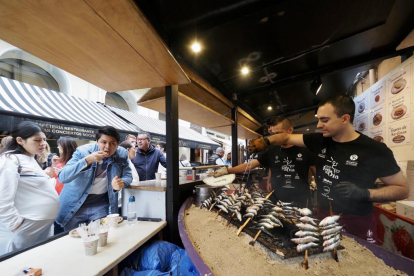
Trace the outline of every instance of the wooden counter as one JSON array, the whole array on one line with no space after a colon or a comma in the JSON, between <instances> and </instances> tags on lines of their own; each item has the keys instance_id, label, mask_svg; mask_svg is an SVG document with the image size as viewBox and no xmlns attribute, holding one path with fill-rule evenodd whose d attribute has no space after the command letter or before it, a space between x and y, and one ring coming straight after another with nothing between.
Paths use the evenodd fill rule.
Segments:
<instances>
[{"instance_id":1,"label":"wooden counter","mask_svg":"<svg viewBox=\"0 0 414 276\"><path fill-rule=\"evenodd\" d=\"M85 256L83 243L81 238L73 238L68 235L24 252L0 263L0 275L11 276L16 274L24 268L27 267L41 268L44 276L59 276L90 275L102 275L118 265L117 264L142 245L166 226L166 222L146 222L140 221L133 225L129 225L125 222L121 223L118 228L110 228L108 236L108 244L104 247L98 247L98 251L96 255L92 256Z\"/></svg>"}]
</instances>

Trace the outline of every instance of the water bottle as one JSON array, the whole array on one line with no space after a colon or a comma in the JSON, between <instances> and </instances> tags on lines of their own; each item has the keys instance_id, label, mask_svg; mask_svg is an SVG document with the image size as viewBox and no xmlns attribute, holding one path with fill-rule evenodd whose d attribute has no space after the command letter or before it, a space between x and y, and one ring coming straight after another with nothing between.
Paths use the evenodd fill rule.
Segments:
<instances>
[{"instance_id":1,"label":"water bottle","mask_svg":"<svg viewBox=\"0 0 414 276\"><path fill-rule=\"evenodd\" d=\"M127 216L128 224L131 225L135 224L136 222L137 217L136 213L135 204L135 197L133 196L132 195L129 199L129 201L127 207Z\"/></svg>"}]
</instances>

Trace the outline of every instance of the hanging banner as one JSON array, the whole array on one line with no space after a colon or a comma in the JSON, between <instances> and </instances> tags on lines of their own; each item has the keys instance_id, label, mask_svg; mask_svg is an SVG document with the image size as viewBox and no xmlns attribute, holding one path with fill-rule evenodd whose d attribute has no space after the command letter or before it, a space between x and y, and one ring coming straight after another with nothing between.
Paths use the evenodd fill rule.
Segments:
<instances>
[{"instance_id":1,"label":"hanging banner","mask_svg":"<svg viewBox=\"0 0 414 276\"><path fill-rule=\"evenodd\" d=\"M386 127L378 127L380 128L371 129L368 136L377 141L383 143L387 144L386 139Z\"/></svg>"},{"instance_id":2,"label":"hanging banner","mask_svg":"<svg viewBox=\"0 0 414 276\"><path fill-rule=\"evenodd\" d=\"M386 106L387 105L383 104L371 110L370 115L370 128L373 128L386 125L385 124L386 116Z\"/></svg>"},{"instance_id":3,"label":"hanging banner","mask_svg":"<svg viewBox=\"0 0 414 276\"><path fill-rule=\"evenodd\" d=\"M395 97L393 99L389 100L389 106L388 110L390 121L390 123L399 120L406 118L410 116L411 97L410 93L406 93L406 94Z\"/></svg>"},{"instance_id":4,"label":"hanging banner","mask_svg":"<svg viewBox=\"0 0 414 276\"><path fill-rule=\"evenodd\" d=\"M388 79L387 83L387 87L389 98L390 99L405 92L410 90L411 80L411 62L399 70L396 70L395 74L394 74Z\"/></svg>"},{"instance_id":5,"label":"hanging banner","mask_svg":"<svg viewBox=\"0 0 414 276\"><path fill-rule=\"evenodd\" d=\"M371 87L370 88L370 105L371 109L378 105L383 103L385 100L386 96L385 81L381 81L376 83Z\"/></svg>"},{"instance_id":6,"label":"hanging banner","mask_svg":"<svg viewBox=\"0 0 414 276\"><path fill-rule=\"evenodd\" d=\"M411 144L411 124L410 120L389 126L388 137L388 144L386 144L390 147L407 145Z\"/></svg>"}]
</instances>

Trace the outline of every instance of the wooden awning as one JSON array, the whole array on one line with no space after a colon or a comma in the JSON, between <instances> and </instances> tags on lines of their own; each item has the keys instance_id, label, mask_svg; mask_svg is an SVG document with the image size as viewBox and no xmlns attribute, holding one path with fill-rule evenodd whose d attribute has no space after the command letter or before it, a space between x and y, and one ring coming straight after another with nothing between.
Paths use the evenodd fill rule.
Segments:
<instances>
[{"instance_id":1,"label":"wooden awning","mask_svg":"<svg viewBox=\"0 0 414 276\"><path fill-rule=\"evenodd\" d=\"M231 109L234 105L219 92L190 70L184 66L182 66L185 72L191 78L191 83L178 85L179 95L179 118L201 126L209 128L231 135L231 126L234 122L231 118ZM243 139L251 139L261 136L253 130L261 128L261 124L240 108L238 108L238 138ZM139 105L165 114L165 88L151 88L138 102Z\"/></svg>"},{"instance_id":2,"label":"wooden awning","mask_svg":"<svg viewBox=\"0 0 414 276\"><path fill-rule=\"evenodd\" d=\"M163 43L154 29L132 0L107 1L103 0L40 1L18 1L0 0L0 38L21 49L82 79L110 92L152 87L157 87L188 83L189 79Z\"/></svg>"}]
</instances>

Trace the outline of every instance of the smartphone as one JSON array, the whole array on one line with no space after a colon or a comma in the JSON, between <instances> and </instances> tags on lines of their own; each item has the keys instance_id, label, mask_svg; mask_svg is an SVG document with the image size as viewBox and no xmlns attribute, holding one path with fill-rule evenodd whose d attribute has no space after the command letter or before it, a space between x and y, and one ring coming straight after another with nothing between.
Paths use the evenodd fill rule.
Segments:
<instances>
[{"instance_id":1,"label":"smartphone","mask_svg":"<svg viewBox=\"0 0 414 276\"><path fill-rule=\"evenodd\" d=\"M137 220L140 221L146 221L155 222L159 222L163 220L160 218L154 218L142 217L138 217Z\"/></svg>"}]
</instances>

